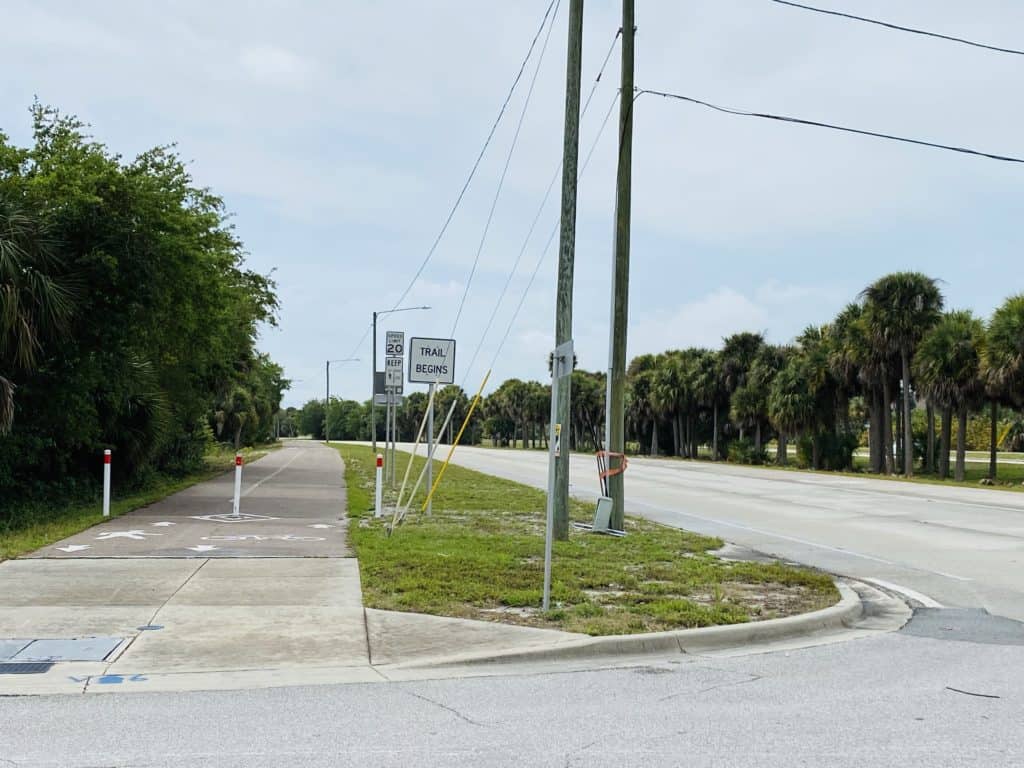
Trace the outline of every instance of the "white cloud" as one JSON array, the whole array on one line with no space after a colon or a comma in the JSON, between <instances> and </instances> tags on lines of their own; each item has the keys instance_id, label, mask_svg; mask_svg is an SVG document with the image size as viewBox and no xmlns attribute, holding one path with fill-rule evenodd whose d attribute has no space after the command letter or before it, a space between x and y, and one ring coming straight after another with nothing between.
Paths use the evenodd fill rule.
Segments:
<instances>
[{"instance_id":1,"label":"white cloud","mask_svg":"<svg viewBox=\"0 0 1024 768\"><path fill-rule=\"evenodd\" d=\"M309 85L308 81L315 68L311 61L283 48L267 45L245 47L239 54L239 63L245 72L258 82L282 85Z\"/></svg>"}]
</instances>

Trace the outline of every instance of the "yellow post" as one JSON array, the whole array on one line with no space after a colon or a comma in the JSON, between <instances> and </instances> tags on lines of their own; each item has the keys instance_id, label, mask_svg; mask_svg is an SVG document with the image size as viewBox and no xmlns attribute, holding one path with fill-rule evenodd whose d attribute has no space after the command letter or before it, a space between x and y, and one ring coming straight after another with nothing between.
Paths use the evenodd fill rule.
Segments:
<instances>
[{"instance_id":1,"label":"yellow post","mask_svg":"<svg viewBox=\"0 0 1024 768\"><path fill-rule=\"evenodd\" d=\"M457 446L470 419L482 396L482 392L491 374L491 370L488 370L478 390L469 410L451 447L444 463L436 479L421 508L421 512L425 511L441 481Z\"/></svg>"}]
</instances>

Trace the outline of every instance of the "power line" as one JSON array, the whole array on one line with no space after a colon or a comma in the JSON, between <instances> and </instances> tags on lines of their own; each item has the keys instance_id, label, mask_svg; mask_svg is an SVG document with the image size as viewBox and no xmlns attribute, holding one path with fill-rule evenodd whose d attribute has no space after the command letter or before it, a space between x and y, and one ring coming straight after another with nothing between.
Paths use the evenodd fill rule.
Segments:
<instances>
[{"instance_id":1,"label":"power line","mask_svg":"<svg viewBox=\"0 0 1024 768\"><path fill-rule=\"evenodd\" d=\"M509 149L505 161L478 246L470 272L455 318L450 336L454 338L483 250L496 209L519 138L542 65L560 5L560 0L556 0L554 13L538 57L537 61Z\"/></svg>"},{"instance_id":2,"label":"power line","mask_svg":"<svg viewBox=\"0 0 1024 768\"><path fill-rule=\"evenodd\" d=\"M496 350L490 366L492 369L509 337L527 296L559 230L559 226L557 222L539 256L526 286L523 291L518 304L509 322L503 337ZM580 168L579 177L582 177L601 138L621 94L617 93L612 101L583 163Z\"/></svg>"},{"instance_id":3,"label":"power line","mask_svg":"<svg viewBox=\"0 0 1024 768\"><path fill-rule=\"evenodd\" d=\"M806 5L788 0L771 0L771 2L813 12L854 20L905 32L946 40L993 51L1019 55L1024 55L1024 51L985 44L961 38L909 27L902 26L891 23L837 11Z\"/></svg>"},{"instance_id":4,"label":"power line","mask_svg":"<svg viewBox=\"0 0 1024 768\"><path fill-rule=\"evenodd\" d=\"M562 164L560 160L544 193L543 198L532 221L526 236L514 262L478 343L467 367L465 376L467 380L485 342L520 264L545 208L554 186L557 182L561 173ZM621 28L616 33L602 62L583 106L580 116L581 120L585 117L621 34Z\"/></svg>"},{"instance_id":5,"label":"power line","mask_svg":"<svg viewBox=\"0 0 1024 768\"><path fill-rule=\"evenodd\" d=\"M423 272L435 252L437 247L444 236L473 179L510 102L515 90L519 83L539 38L555 5L556 0L551 0L545 12L541 22L501 107L498 114L472 167L452 207L447 216L441 229L412 279L399 298L395 303L394 309L402 303Z\"/></svg>"},{"instance_id":6,"label":"power line","mask_svg":"<svg viewBox=\"0 0 1024 768\"><path fill-rule=\"evenodd\" d=\"M933 148L1006 162L1024 163L1024 159L956 146L927 141L805 119L772 114L748 111L720 106L698 99L678 94L647 89L636 89L637 96L649 94L699 105L717 111L733 115L758 118L822 128Z\"/></svg>"}]
</instances>

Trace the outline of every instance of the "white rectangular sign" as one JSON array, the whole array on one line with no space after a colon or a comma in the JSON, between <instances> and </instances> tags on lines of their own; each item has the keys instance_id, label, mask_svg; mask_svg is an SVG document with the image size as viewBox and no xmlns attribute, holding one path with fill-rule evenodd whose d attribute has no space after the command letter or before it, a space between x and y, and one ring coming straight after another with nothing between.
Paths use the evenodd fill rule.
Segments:
<instances>
[{"instance_id":1,"label":"white rectangular sign","mask_svg":"<svg viewBox=\"0 0 1024 768\"><path fill-rule=\"evenodd\" d=\"M410 338L409 349L409 383L428 383L453 384L455 375L455 354L456 344L454 339L419 338Z\"/></svg>"},{"instance_id":2,"label":"white rectangular sign","mask_svg":"<svg viewBox=\"0 0 1024 768\"><path fill-rule=\"evenodd\" d=\"M388 357L404 357L405 348L404 339L404 332L387 331L386 336L385 355Z\"/></svg>"},{"instance_id":3,"label":"white rectangular sign","mask_svg":"<svg viewBox=\"0 0 1024 768\"><path fill-rule=\"evenodd\" d=\"M387 357L385 360L385 387L392 390L397 394L401 394L403 389L403 357Z\"/></svg>"}]
</instances>

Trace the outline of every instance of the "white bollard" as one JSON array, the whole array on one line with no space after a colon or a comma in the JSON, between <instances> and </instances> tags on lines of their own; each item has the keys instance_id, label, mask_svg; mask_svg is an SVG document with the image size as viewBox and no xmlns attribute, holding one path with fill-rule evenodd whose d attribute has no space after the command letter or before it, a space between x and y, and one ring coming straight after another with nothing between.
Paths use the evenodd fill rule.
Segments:
<instances>
[{"instance_id":1,"label":"white bollard","mask_svg":"<svg viewBox=\"0 0 1024 768\"><path fill-rule=\"evenodd\" d=\"M383 516L382 503L382 492L383 454L377 454L376 459L376 478L375 501L375 518L379 518Z\"/></svg>"},{"instance_id":2,"label":"white bollard","mask_svg":"<svg viewBox=\"0 0 1024 768\"><path fill-rule=\"evenodd\" d=\"M240 513L240 502L241 480L243 460L241 454L236 454L235 461L235 479L234 484L233 517L239 517Z\"/></svg>"},{"instance_id":3,"label":"white bollard","mask_svg":"<svg viewBox=\"0 0 1024 768\"><path fill-rule=\"evenodd\" d=\"M107 448L104 452L103 492L103 517L109 517L110 513L111 485L111 450Z\"/></svg>"}]
</instances>

